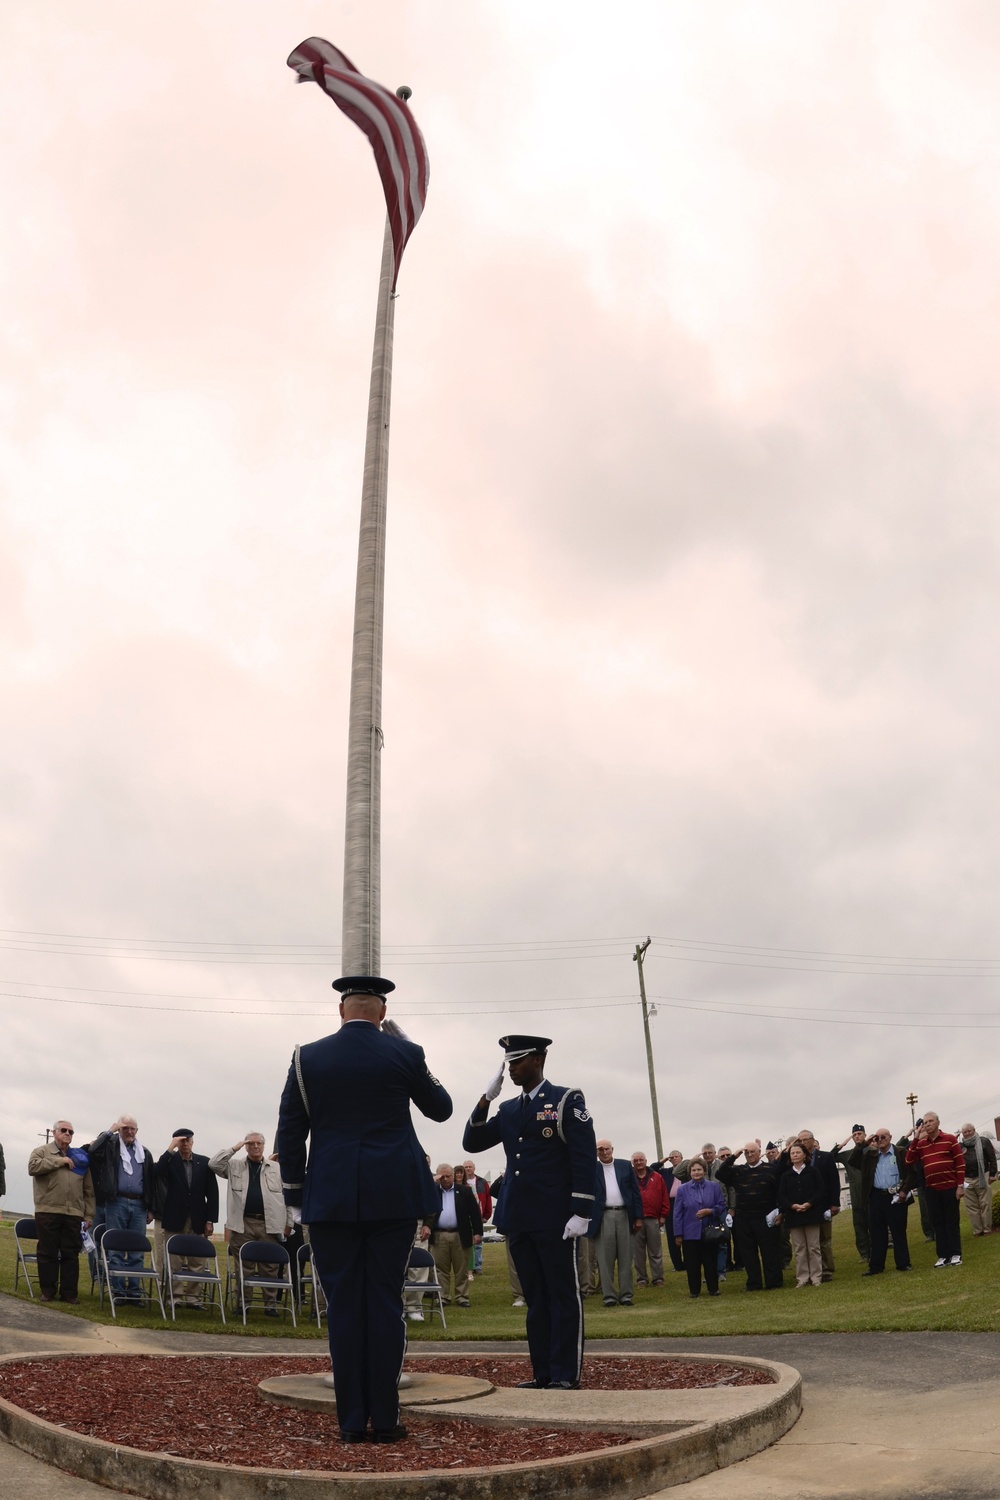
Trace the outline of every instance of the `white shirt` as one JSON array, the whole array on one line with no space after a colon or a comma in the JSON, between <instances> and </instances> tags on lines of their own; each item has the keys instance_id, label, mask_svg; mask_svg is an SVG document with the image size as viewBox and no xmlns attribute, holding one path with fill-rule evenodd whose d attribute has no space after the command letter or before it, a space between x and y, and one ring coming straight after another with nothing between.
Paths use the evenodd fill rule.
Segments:
<instances>
[{"instance_id":1,"label":"white shirt","mask_svg":"<svg viewBox=\"0 0 1000 1500\"><path fill-rule=\"evenodd\" d=\"M605 1163L601 1163L605 1175L606 1203L606 1208L621 1208L625 1206L624 1201L615 1171L614 1163Z\"/></svg>"}]
</instances>

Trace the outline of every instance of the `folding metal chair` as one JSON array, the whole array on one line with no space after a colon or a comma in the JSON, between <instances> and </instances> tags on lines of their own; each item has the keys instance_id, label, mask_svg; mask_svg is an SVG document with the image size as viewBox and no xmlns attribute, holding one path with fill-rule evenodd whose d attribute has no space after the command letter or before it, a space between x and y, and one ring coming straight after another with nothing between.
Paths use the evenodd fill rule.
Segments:
<instances>
[{"instance_id":1,"label":"folding metal chair","mask_svg":"<svg viewBox=\"0 0 1000 1500\"><path fill-rule=\"evenodd\" d=\"M37 1229L34 1217L26 1217L15 1221L14 1230L16 1252L14 1292L17 1292L19 1276L23 1270L30 1297L34 1299L34 1292L28 1268L29 1263L35 1264L37 1272L37 1254L25 1251L22 1241L33 1241L37 1243Z\"/></svg>"},{"instance_id":2,"label":"folding metal chair","mask_svg":"<svg viewBox=\"0 0 1000 1500\"><path fill-rule=\"evenodd\" d=\"M298 1286L298 1306L299 1316L314 1316L318 1327L322 1328L322 1319L327 1310L326 1297L317 1274L310 1244L304 1243L296 1250L296 1259Z\"/></svg>"},{"instance_id":3,"label":"folding metal chair","mask_svg":"<svg viewBox=\"0 0 1000 1500\"><path fill-rule=\"evenodd\" d=\"M291 1277L291 1263L289 1253L285 1247L273 1241L266 1240L258 1241L254 1240L241 1245L236 1260L236 1292L244 1326L247 1314L247 1291L274 1289L286 1293L282 1306L282 1313L290 1312L293 1326L297 1328L295 1302ZM250 1271L247 1267L255 1263L271 1268L271 1274Z\"/></svg>"},{"instance_id":4,"label":"folding metal chair","mask_svg":"<svg viewBox=\"0 0 1000 1500\"><path fill-rule=\"evenodd\" d=\"M407 1293L418 1293L423 1298L429 1296L431 1300L430 1315L433 1320L435 1299L443 1328L447 1327L444 1309L442 1289L437 1279L436 1266L430 1251L414 1246L409 1255L403 1287L404 1298ZM412 1280L411 1272L426 1268L429 1272L426 1280Z\"/></svg>"},{"instance_id":5,"label":"folding metal chair","mask_svg":"<svg viewBox=\"0 0 1000 1500\"><path fill-rule=\"evenodd\" d=\"M103 1273L100 1248L103 1237L107 1230L107 1226L104 1222L92 1227L91 1232L95 1247L94 1251L88 1256L88 1260L91 1276L91 1295L93 1295L95 1287L101 1284Z\"/></svg>"},{"instance_id":6,"label":"folding metal chair","mask_svg":"<svg viewBox=\"0 0 1000 1500\"><path fill-rule=\"evenodd\" d=\"M128 1305L138 1300L151 1308L152 1296L148 1290L138 1299L130 1298L121 1290L116 1290L113 1277L121 1284L131 1281L144 1283L155 1291L162 1318L166 1320L159 1273L153 1263L152 1248L146 1236L132 1231L107 1228L100 1241L100 1253L102 1269L100 1288L100 1304L102 1308L106 1289L113 1317L117 1318L116 1307L120 1304ZM108 1255L119 1251L142 1254L140 1266L110 1269Z\"/></svg>"},{"instance_id":7,"label":"folding metal chair","mask_svg":"<svg viewBox=\"0 0 1000 1500\"><path fill-rule=\"evenodd\" d=\"M177 1233L166 1238L164 1254L165 1264L164 1270L165 1288L172 1315L172 1321L176 1321L176 1308L177 1294L174 1287L192 1286L212 1289L206 1307L213 1313L216 1305L216 1289L218 1289L218 1305L223 1325L226 1321L223 1300L223 1285L219 1270L216 1245L209 1239L198 1235ZM175 1271L170 1263L173 1256L210 1261L215 1268L210 1271Z\"/></svg>"}]
</instances>

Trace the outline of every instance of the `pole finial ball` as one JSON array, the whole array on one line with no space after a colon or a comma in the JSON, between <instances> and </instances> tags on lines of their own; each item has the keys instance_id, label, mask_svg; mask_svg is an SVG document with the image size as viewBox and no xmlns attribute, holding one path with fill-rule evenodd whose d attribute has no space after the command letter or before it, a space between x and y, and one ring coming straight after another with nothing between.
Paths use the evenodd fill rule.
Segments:
<instances>
[{"instance_id":1,"label":"pole finial ball","mask_svg":"<svg viewBox=\"0 0 1000 1500\"><path fill-rule=\"evenodd\" d=\"M401 85L395 91L398 98L402 100L404 103L412 97L412 91L407 85Z\"/></svg>"}]
</instances>

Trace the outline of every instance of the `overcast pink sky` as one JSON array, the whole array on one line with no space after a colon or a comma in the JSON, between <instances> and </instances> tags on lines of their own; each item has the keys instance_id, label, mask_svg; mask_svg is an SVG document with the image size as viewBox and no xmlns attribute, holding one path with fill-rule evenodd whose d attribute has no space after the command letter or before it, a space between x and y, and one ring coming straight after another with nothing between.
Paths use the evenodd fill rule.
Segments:
<instances>
[{"instance_id":1,"label":"overcast pink sky","mask_svg":"<svg viewBox=\"0 0 1000 1500\"><path fill-rule=\"evenodd\" d=\"M23 1163L40 1130L67 1114L85 1139L129 1109L155 1151L184 1123L208 1152L273 1120L292 1045L329 1030L339 945L347 681L365 407L384 205L367 141L315 88L294 88L286 53L319 32L390 88L406 81L431 156L430 192L399 277L389 505L383 768L383 967L400 985L395 1011L456 1099L455 1123L421 1130L434 1159L451 1156L508 1027L553 1035L550 1077L580 1086L617 1150L652 1149L632 946L644 937L666 1147L813 1127L826 1143L858 1120L902 1127L911 1088L951 1126L1000 1111L991 1056L999 1025L997 940L997 275L1000 239L1000 16L991 4L568 5L456 0L169 6L51 0L0 15L3 345L0 369L0 972L5 1044L0 1129L12 1175L7 1207L29 1206Z\"/></svg>"}]
</instances>

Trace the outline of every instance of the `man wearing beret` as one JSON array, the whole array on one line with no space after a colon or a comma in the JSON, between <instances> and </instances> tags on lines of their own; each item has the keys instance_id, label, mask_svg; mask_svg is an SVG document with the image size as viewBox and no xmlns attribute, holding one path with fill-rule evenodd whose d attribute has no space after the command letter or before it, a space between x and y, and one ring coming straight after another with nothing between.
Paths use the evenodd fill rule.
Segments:
<instances>
[{"instance_id":1,"label":"man wearing beret","mask_svg":"<svg viewBox=\"0 0 1000 1500\"><path fill-rule=\"evenodd\" d=\"M295 1219L309 1225L314 1264L328 1302L329 1339L341 1441L391 1443L408 1436L400 1424L397 1382L406 1349L402 1289L416 1221L440 1210L440 1197L411 1121L411 1100L428 1118L443 1122L452 1116L451 1096L429 1072L423 1051L386 1017L385 995L395 988L391 981L371 976L351 976L334 982L342 995L340 1031L295 1050L281 1101L276 1141L285 1199Z\"/></svg>"},{"instance_id":2,"label":"man wearing beret","mask_svg":"<svg viewBox=\"0 0 1000 1500\"><path fill-rule=\"evenodd\" d=\"M596 1142L593 1124L580 1090L549 1083L544 1076L548 1038L513 1034L499 1040L505 1057L473 1111L464 1133L463 1148L473 1154L502 1143L506 1154L504 1181L493 1220L507 1239L527 1303L526 1331L533 1372L528 1388L571 1389L579 1386L583 1352L583 1310L577 1268L575 1239L586 1233L594 1211ZM500 1096L506 1066L520 1098L502 1103L494 1117L488 1119L490 1102Z\"/></svg>"},{"instance_id":3,"label":"man wearing beret","mask_svg":"<svg viewBox=\"0 0 1000 1500\"><path fill-rule=\"evenodd\" d=\"M868 1195L863 1186L861 1170L853 1165L855 1153L859 1147L865 1147L869 1138L863 1125L856 1123L852 1126L851 1135L842 1142L834 1153L834 1161L845 1168L850 1196L853 1227L858 1254L863 1261L868 1262L870 1254L870 1246L868 1216Z\"/></svg>"}]
</instances>

